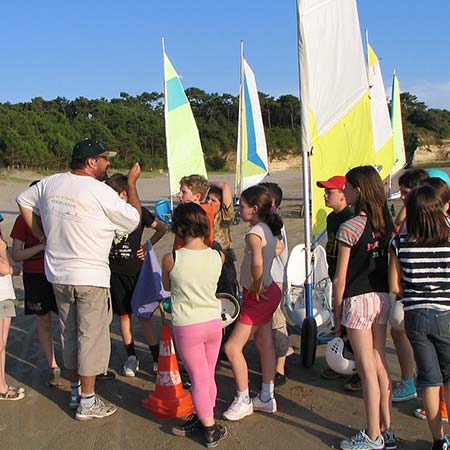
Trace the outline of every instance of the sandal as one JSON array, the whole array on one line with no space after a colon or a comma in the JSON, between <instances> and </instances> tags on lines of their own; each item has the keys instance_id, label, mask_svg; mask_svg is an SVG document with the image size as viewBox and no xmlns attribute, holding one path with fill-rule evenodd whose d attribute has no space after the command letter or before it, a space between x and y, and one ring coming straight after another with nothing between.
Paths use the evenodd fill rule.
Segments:
<instances>
[{"instance_id":1,"label":"sandal","mask_svg":"<svg viewBox=\"0 0 450 450\"><path fill-rule=\"evenodd\" d=\"M17 392L19 394L25 393L25 389L23 387L9 386L8 387L8 392Z\"/></svg>"},{"instance_id":2,"label":"sandal","mask_svg":"<svg viewBox=\"0 0 450 450\"><path fill-rule=\"evenodd\" d=\"M23 391L21 392L17 391L14 389L10 389L5 393L0 393L0 400L19 400L25 397L25 393Z\"/></svg>"}]
</instances>

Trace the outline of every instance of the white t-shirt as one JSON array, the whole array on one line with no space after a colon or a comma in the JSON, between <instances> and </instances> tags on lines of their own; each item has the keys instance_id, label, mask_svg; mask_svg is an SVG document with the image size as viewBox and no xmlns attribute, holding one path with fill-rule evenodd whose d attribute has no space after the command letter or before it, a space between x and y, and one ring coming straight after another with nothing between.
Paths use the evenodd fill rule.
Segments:
<instances>
[{"instance_id":1,"label":"white t-shirt","mask_svg":"<svg viewBox=\"0 0 450 450\"><path fill-rule=\"evenodd\" d=\"M109 251L116 229L130 234L138 225L140 220L138 211L119 197L112 188L90 176L82 176L68 173L54 175L42 180L19 195L17 203L41 216L43 227L47 241L45 253L45 272L49 283L103 287L110 287Z\"/></svg>"},{"instance_id":2,"label":"white t-shirt","mask_svg":"<svg viewBox=\"0 0 450 450\"><path fill-rule=\"evenodd\" d=\"M267 224L263 222L260 222L252 227L245 235L254 234L260 237L262 242L263 268L263 273L262 284L266 289L273 281L270 271L272 266L276 251L276 246L278 238L273 235L271 230ZM241 265L240 274L240 285L247 289L250 289L253 283L251 269L252 257L250 249L246 242L244 250L244 257Z\"/></svg>"},{"instance_id":3,"label":"white t-shirt","mask_svg":"<svg viewBox=\"0 0 450 450\"><path fill-rule=\"evenodd\" d=\"M284 225L281 230L281 240L284 245L283 251L277 256L274 259L271 270L271 275L273 279L276 283L284 283L285 270L288 260L288 249L287 238L286 233Z\"/></svg>"},{"instance_id":4,"label":"white t-shirt","mask_svg":"<svg viewBox=\"0 0 450 450\"><path fill-rule=\"evenodd\" d=\"M14 288L13 286L12 275L2 275L4 276L0 276L0 301L7 300L12 300L16 299Z\"/></svg>"}]
</instances>

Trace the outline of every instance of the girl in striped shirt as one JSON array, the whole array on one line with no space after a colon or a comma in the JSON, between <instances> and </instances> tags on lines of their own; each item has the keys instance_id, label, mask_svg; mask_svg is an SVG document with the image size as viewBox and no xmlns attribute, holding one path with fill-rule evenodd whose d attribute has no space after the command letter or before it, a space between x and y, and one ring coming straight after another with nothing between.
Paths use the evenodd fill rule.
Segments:
<instances>
[{"instance_id":1,"label":"girl in striped shirt","mask_svg":"<svg viewBox=\"0 0 450 450\"><path fill-rule=\"evenodd\" d=\"M446 449L450 442L443 434L439 394L440 386L444 386L448 406L450 401L450 233L448 218L445 213L449 204L443 204L442 198L432 186L425 184L410 192L407 199L406 233L397 235L392 242L389 272L390 290L402 299L405 312L405 330L413 348L417 367L417 383L423 390L423 403L430 430L434 440L432 450Z\"/></svg>"},{"instance_id":2,"label":"girl in striped shirt","mask_svg":"<svg viewBox=\"0 0 450 450\"><path fill-rule=\"evenodd\" d=\"M383 184L377 171L371 166L362 166L351 169L346 175L344 194L348 203L354 207L355 217L343 223L340 227L336 237L338 244L338 257L335 277L333 283L333 300L336 323L336 334L340 335L345 325L354 352L356 364L361 380L367 420L367 429L363 429L353 436L342 441L340 445L342 450L380 450L385 448L391 450L396 448L395 434L390 430L391 424L390 398L391 386L385 358L386 330L390 307L387 271L388 265L387 258L388 244L393 232L393 223L387 207Z\"/></svg>"}]
</instances>

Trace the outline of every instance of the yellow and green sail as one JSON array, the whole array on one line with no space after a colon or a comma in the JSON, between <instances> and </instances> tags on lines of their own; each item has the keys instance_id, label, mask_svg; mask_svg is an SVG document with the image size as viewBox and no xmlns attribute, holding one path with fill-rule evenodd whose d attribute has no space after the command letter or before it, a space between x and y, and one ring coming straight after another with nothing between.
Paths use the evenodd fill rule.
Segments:
<instances>
[{"instance_id":1,"label":"yellow and green sail","mask_svg":"<svg viewBox=\"0 0 450 450\"><path fill-rule=\"evenodd\" d=\"M165 118L167 157L169 176L170 192L172 196L179 191L179 182L182 177L194 174L199 174L207 177L207 175L199 133L190 105L182 85L180 78L166 54L163 50L164 64L165 109Z\"/></svg>"}]
</instances>

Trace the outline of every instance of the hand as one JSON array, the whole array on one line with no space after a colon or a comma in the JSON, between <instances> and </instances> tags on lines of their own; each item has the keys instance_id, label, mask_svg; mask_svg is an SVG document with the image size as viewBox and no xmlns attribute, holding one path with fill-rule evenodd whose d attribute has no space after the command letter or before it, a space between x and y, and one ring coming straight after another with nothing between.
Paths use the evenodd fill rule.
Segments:
<instances>
[{"instance_id":1,"label":"hand","mask_svg":"<svg viewBox=\"0 0 450 450\"><path fill-rule=\"evenodd\" d=\"M139 163L135 163L130 170L128 174L128 184L130 184L135 185L137 181L141 174L141 169Z\"/></svg>"},{"instance_id":2,"label":"hand","mask_svg":"<svg viewBox=\"0 0 450 450\"><path fill-rule=\"evenodd\" d=\"M145 246L146 245L142 246L137 250L136 254L139 259L144 260L145 258L146 250Z\"/></svg>"}]
</instances>

